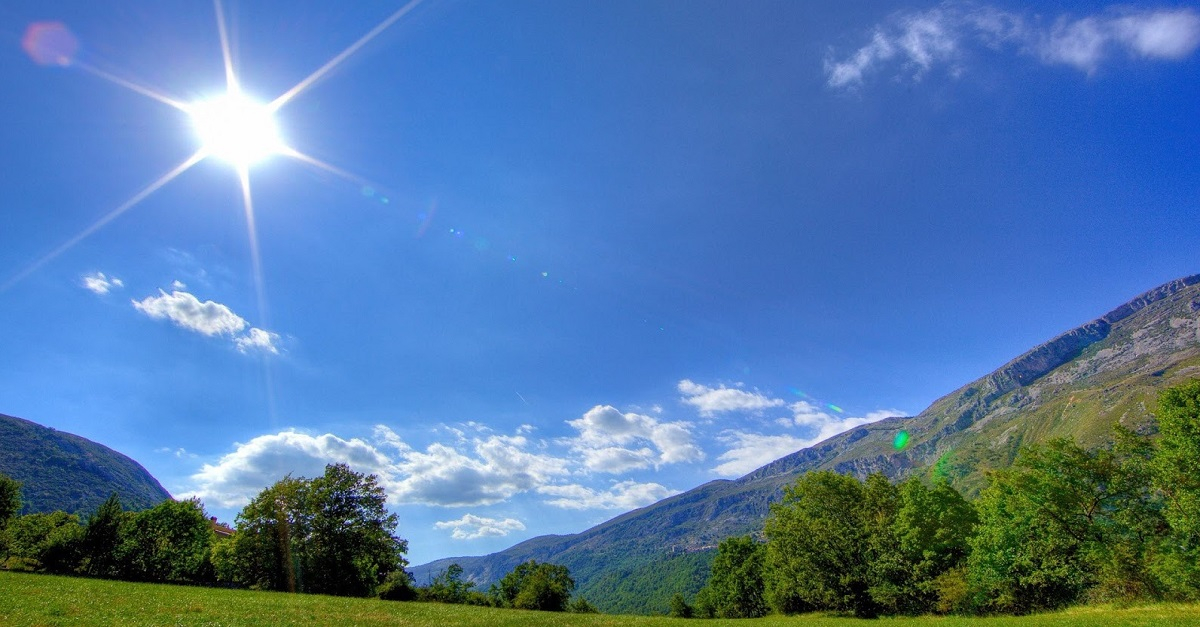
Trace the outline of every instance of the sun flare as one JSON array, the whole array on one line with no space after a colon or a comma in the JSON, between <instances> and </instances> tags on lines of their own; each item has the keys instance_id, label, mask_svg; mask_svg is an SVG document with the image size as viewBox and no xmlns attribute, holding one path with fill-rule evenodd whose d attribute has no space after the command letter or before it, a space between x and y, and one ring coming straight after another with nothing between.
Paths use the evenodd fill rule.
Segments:
<instances>
[{"instance_id":1,"label":"sun flare","mask_svg":"<svg viewBox=\"0 0 1200 627\"><path fill-rule=\"evenodd\" d=\"M205 153L241 168L256 164L273 155L283 152L286 148L283 142L271 108L236 91L231 91L225 94L193 104L188 109L193 126Z\"/></svg>"}]
</instances>

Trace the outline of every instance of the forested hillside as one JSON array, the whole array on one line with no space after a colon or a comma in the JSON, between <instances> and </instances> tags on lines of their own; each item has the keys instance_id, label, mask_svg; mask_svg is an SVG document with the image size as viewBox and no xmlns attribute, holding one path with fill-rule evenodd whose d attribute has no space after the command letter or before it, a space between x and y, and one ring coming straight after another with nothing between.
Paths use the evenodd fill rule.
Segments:
<instances>
[{"instance_id":1,"label":"forested hillside","mask_svg":"<svg viewBox=\"0 0 1200 627\"><path fill-rule=\"evenodd\" d=\"M57 511L83 515L95 511L111 494L116 493L126 508L133 510L147 509L172 497L138 462L109 448L82 437L48 428L27 420L0 414L0 473L21 482L25 513L46 513Z\"/></svg>"}]
</instances>

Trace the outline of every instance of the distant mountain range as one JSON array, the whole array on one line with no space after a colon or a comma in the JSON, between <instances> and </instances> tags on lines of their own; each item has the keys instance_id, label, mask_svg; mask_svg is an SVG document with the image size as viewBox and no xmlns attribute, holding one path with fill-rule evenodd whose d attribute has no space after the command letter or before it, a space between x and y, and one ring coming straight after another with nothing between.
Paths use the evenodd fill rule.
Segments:
<instances>
[{"instance_id":1,"label":"distant mountain range","mask_svg":"<svg viewBox=\"0 0 1200 627\"><path fill-rule=\"evenodd\" d=\"M463 567L465 576L485 587L523 561L533 559L567 565L578 585L577 592L605 612L661 613L675 592L691 595L704 584L714 546L725 537L760 532L770 504L781 496L782 488L807 471L827 469L863 477L877 470L896 480L910 476L943 477L971 496L984 487L986 470L1008 466L1022 445L1066 435L1087 446L1103 443L1117 422L1145 434L1156 430L1152 414L1158 390L1200 376L1200 274L1167 283L1135 298L1094 321L1056 337L940 399L915 417L895 417L854 429L773 462L737 480L718 480L625 514L575 535L537 537L488 556L442 559L410 569L421 584L454 562ZM899 431L907 432L907 444L898 451L895 445Z\"/></svg>"},{"instance_id":2,"label":"distant mountain range","mask_svg":"<svg viewBox=\"0 0 1200 627\"><path fill-rule=\"evenodd\" d=\"M22 482L23 513L49 512L60 510L85 516L91 513L113 493L117 493L125 510L139 510L148 508L172 497L155 478L131 458L83 437L55 430L27 420L0 414L0 473Z\"/></svg>"}]
</instances>

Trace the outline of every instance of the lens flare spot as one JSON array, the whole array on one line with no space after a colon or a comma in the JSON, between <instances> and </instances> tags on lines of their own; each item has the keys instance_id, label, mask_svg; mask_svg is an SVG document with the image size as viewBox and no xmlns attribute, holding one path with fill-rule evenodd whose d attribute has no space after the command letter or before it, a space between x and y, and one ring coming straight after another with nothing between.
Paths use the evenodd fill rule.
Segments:
<instances>
[{"instance_id":1,"label":"lens flare spot","mask_svg":"<svg viewBox=\"0 0 1200 627\"><path fill-rule=\"evenodd\" d=\"M827 404L826 407L831 410L838 413L844 413L844 410L838 406L837 406L833 404Z\"/></svg>"},{"instance_id":2,"label":"lens flare spot","mask_svg":"<svg viewBox=\"0 0 1200 627\"><path fill-rule=\"evenodd\" d=\"M903 450L908 445L910 437L909 433L905 430L900 430L896 435L893 441L894 448L898 451Z\"/></svg>"},{"instance_id":3,"label":"lens flare spot","mask_svg":"<svg viewBox=\"0 0 1200 627\"><path fill-rule=\"evenodd\" d=\"M65 25L59 22L35 22L28 27L22 39L22 47L33 61L41 65L51 65L68 66L73 62L79 48L79 43L77 39Z\"/></svg>"}]
</instances>

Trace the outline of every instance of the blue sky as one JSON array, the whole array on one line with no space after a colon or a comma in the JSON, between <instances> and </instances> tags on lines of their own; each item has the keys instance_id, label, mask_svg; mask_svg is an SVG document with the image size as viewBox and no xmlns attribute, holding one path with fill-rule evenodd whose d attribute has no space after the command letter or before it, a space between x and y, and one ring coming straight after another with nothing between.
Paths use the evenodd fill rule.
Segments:
<instances>
[{"instance_id":1,"label":"blue sky","mask_svg":"<svg viewBox=\"0 0 1200 627\"><path fill-rule=\"evenodd\" d=\"M893 2L435 2L234 2L222 5L236 75L245 93L266 103L291 89L392 16L403 14L282 105L275 115L283 140L303 160L279 154L248 169L254 229L251 235L236 166L208 157L142 195L201 147L183 107L226 91L216 9L211 3L15 2L0 9L0 70L7 84L0 108L0 411L97 440L139 460L176 496L199 495L212 513L230 521L247 498L287 473L311 477L331 460L381 475L414 561L495 551L537 534L573 532L717 477L734 477L841 430L889 415L910 414L1031 347L1166 281L1199 271L1200 7L1184 4Z\"/></svg>"}]
</instances>

